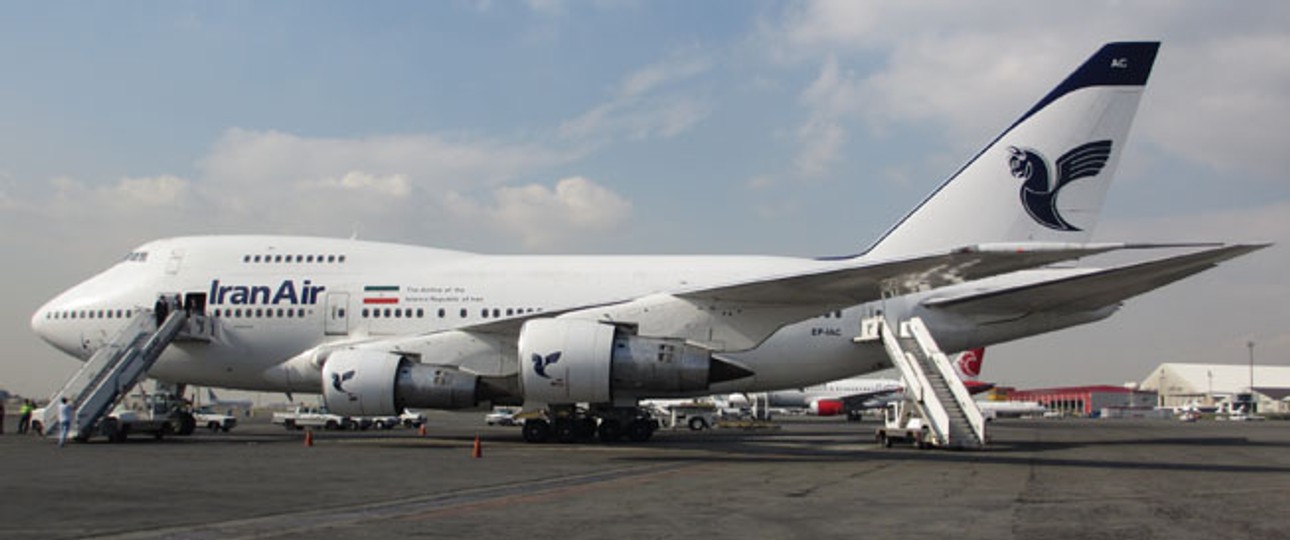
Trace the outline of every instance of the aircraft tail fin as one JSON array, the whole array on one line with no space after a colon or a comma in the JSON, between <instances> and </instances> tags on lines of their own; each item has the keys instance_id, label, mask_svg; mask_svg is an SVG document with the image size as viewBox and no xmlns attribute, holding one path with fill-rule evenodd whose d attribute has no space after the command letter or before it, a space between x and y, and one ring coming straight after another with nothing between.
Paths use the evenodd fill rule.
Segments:
<instances>
[{"instance_id":1,"label":"aircraft tail fin","mask_svg":"<svg viewBox=\"0 0 1290 540\"><path fill-rule=\"evenodd\" d=\"M1084 243L1089 241L1160 45L1156 42L1107 43L1008 128L888 232L864 256L885 259L987 243L1006 242Z\"/></svg>"},{"instance_id":2,"label":"aircraft tail fin","mask_svg":"<svg viewBox=\"0 0 1290 540\"><path fill-rule=\"evenodd\" d=\"M983 362L984 352L984 348L977 348L961 352L954 356L953 365L956 373L961 380L966 381L975 381L979 379Z\"/></svg>"}]
</instances>

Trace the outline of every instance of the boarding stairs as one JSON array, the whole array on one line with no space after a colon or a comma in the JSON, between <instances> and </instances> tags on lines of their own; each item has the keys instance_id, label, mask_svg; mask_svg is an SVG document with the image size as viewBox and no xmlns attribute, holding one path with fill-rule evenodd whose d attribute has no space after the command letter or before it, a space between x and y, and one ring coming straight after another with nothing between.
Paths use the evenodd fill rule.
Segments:
<instances>
[{"instance_id":1,"label":"boarding stairs","mask_svg":"<svg viewBox=\"0 0 1290 540\"><path fill-rule=\"evenodd\" d=\"M173 310L158 327L154 311L140 309L135 317L121 330L96 351L77 373L53 396L42 420L46 435L57 434L58 405L65 396L72 406L73 416L68 435L81 441L90 437L96 424L103 418L125 397L127 392L142 380L166 347L186 329L189 316L183 309Z\"/></svg>"},{"instance_id":2,"label":"boarding stairs","mask_svg":"<svg viewBox=\"0 0 1290 540\"><path fill-rule=\"evenodd\" d=\"M966 387L954 371L949 360L941 350L920 318L915 317L898 323L898 331L893 331L885 318L878 317L864 322L865 334L879 334L884 346L894 365L901 371L905 384L905 399L922 418L924 425L929 427L932 445L950 448L980 448L988 442L985 420Z\"/></svg>"}]
</instances>

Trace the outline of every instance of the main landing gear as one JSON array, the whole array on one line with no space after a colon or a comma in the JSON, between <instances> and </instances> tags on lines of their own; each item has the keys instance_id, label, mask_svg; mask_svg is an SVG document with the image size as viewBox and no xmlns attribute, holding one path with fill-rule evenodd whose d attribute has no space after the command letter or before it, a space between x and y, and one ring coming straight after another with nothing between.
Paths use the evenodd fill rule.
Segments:
<instances>
[{"instance_id":1,"label":"main landing gear","mask_svg":"<svg viewBox=\"0 0 1290 540\"><path fill-rule=\"evenodd\" d=\"M625 439L632 442L644 442L650 440L659 423L644 409L633 407L596 408L586 410L571 406L551 406L546 412L546 418L525 419L522 429L524 440L531 443L545 443L553 441L561 443L591 442L598 438L601 442L612 443Z\"/></svg>"}]
</instances>

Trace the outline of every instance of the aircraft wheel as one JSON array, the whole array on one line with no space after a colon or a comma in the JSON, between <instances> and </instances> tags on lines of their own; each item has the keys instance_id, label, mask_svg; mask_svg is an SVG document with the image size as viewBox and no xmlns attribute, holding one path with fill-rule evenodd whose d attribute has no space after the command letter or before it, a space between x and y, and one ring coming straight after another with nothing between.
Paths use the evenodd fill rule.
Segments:
<instances>
[{"instance_id":1,"label":"aircraft wheel","mask_svg":"<svg viewBox=\"0 0 1290 540\"><path fill-rule=\"evenodd\" d=\"M618 420L610 419L605 419L600 424L598 428L598 435L601 441L607 443L617 442L623 437L624 431L622 424Z\"/></svg>"},{"instance_id":2,"label":"aircraft wheel","mask_svg":"<svg viewBox=\"0 0 1290 540\"><path fill-rule=\"evenodd\" d=\"M628 439L634 442L646 442L651 438L654 430L650 421L643 419L638 419L633 421L627 426L626 435Z\"/></svg>"},{"instance_id":3,"label":"aircraft wheel","mask_svg":"<svg viewBox=\"0 0 1290 540\"><path fill-rule=\"evenodd\" d=\"M525 441L531 443L547 443L551 436L551 426L546 420L540 419L532 419L524 422L522 430L522 434Z\"/></svg>"},{"instance_id":4,"label":"aircraft wheel","mask_svg":"<svg viewBox=\"0 0 1290 540\"><path fill-rule=\"evenodd\" d=\"M578 425L578 421L566 419L557 419L554 425L554 434L557 441L565 444L577 442L579 432Z\"/></svg>"}]
</instances>

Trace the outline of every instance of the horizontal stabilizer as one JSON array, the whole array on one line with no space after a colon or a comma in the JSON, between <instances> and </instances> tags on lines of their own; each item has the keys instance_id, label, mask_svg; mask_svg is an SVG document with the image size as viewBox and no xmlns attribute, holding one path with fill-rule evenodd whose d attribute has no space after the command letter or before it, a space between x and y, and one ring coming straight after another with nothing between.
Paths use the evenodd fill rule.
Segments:
<instances>
[{"instance_id":1,"label":"horizontal stabilizer","mask_svg":"<svg viewBox=\"0 0 1290 540\"><path fill-rule=\"evenodd\" d=\"M1211 268L1224 261L1267 247L1269 243L1253 245L1233 245L1137 264L1101 270L1093 270L1063 278L925 301L923 305L927 307L976 314L1011 314L1041 311L1058 312L1074 312L1094 310L1114 305L1126 299L1155 289Z\"/></svg>"},{"instance_id":2,"label":"horizontal stabilizer","mask_svg":"<svg viewBox=\"0 0 1290 540\"><path fill-rule=\"evenodd\" d=\"M871 263L866 259L853 259L835 267L785 276L769 276L748 282L677 293L678 297L692 300L785 305L826 305L843 307L878 299L883 295L905 294L1099 254L1124 248L1126 244L1110 243L1087 244L1044 243L1001 243L976 245L934 255Z\"/></svg>"}]
</instances>

